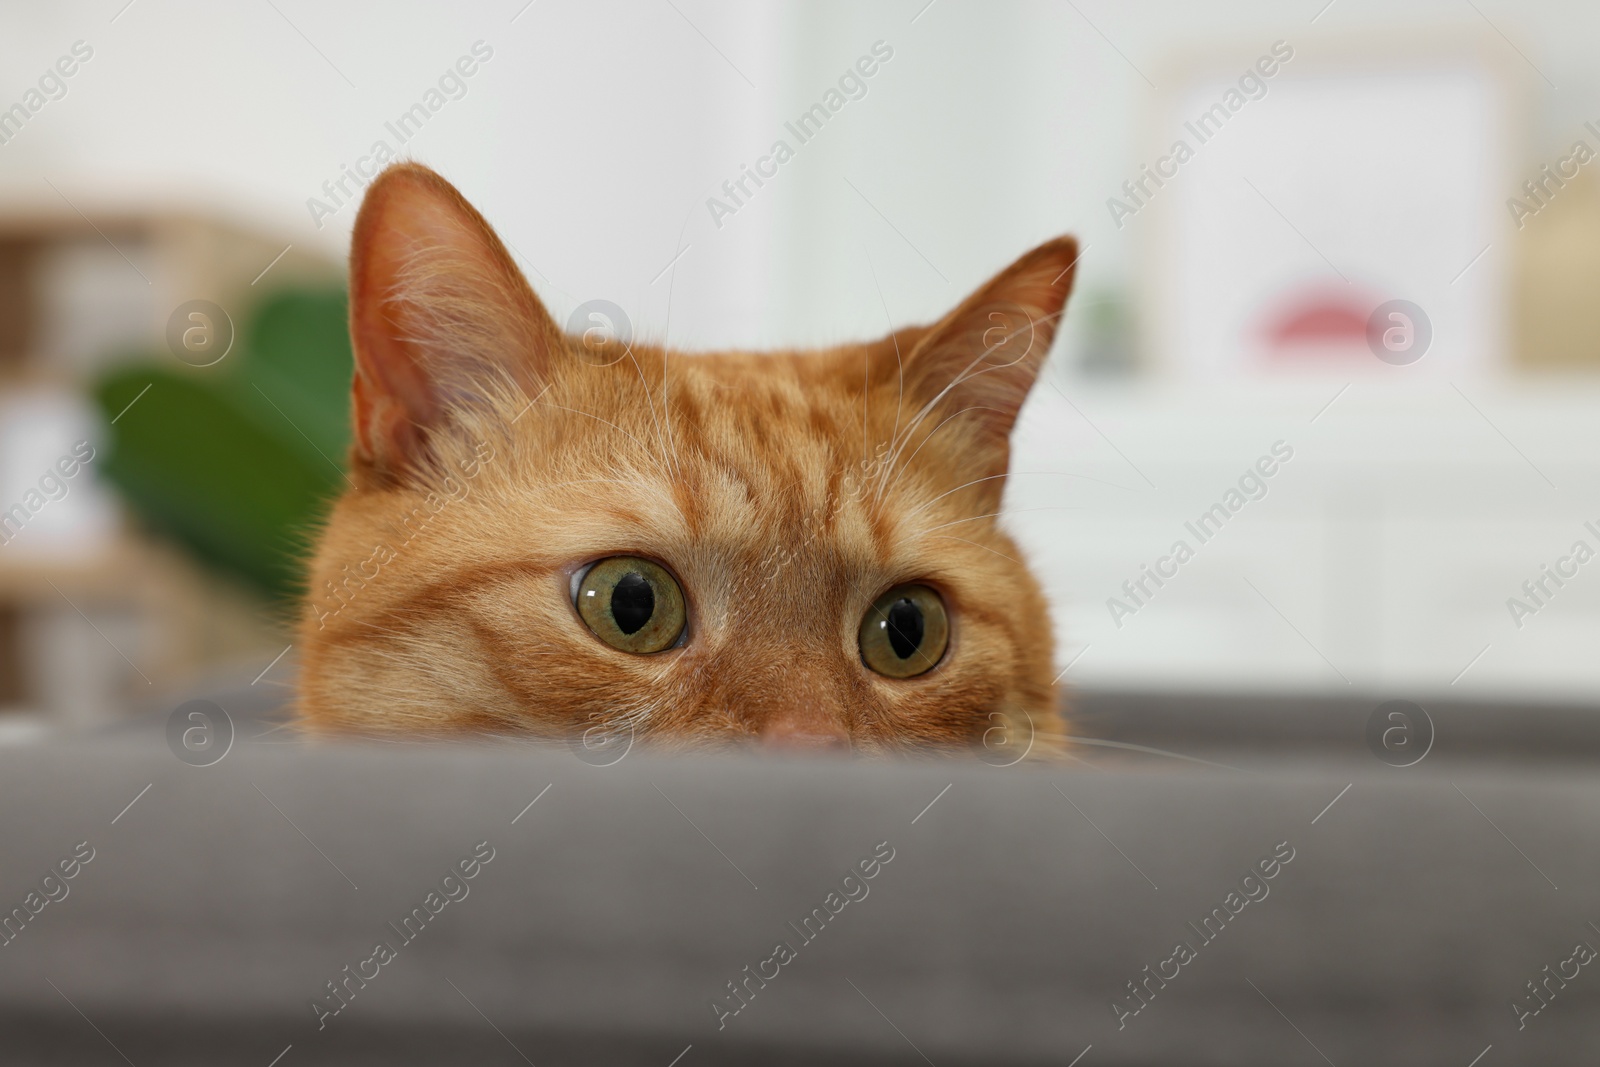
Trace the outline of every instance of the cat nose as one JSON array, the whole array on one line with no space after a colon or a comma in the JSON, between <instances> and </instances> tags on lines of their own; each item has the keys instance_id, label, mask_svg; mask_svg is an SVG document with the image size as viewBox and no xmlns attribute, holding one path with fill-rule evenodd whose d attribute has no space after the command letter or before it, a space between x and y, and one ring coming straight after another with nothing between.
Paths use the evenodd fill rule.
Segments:
<instances>
[{"instance_id":1,"label":"cat nose","mask_svg":"<svg viewBox=\"0 0 1600 1067\"><path fill-rule=\"evenodd\" d=\"M835 724L808 719L804 720L783 716L767 723L760 732L760 740L770 747L787 750L810 751L838 751L850 748L850 740L843 728Z\"/></svg>"}]
</instances>

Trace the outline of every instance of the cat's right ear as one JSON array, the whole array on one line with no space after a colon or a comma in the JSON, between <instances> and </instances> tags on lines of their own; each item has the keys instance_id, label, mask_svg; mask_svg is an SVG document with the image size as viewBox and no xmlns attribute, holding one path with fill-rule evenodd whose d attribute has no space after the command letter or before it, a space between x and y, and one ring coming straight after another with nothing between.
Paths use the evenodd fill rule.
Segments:
<instances>
[{"instance_id":1,"label":"cat's right ear","mask_svg":"<svg viewBox=\"0 0 1600 1067\"><path fill-rule=\"evenodd\" d=\"M1006 472L1009 461L1009 438L1021 407L1043 368L1072 285L1079 252L1075 239L1064 235L1032 249L985 284L921 336L904 359L903 388L911 406L911 424L933 432L951 421L950 433L966 434L960 449L962 479L982 481L987 488L979 491L999 496L1001 482L988 480Z\"/></svg>"},{"instance_id":2,"label":"cat's right ear","mask_svg":"<svg viewBox=\"0 0 1600 1067\"><path fill-rule=\"evenodd\" d=\"M449 183L427 167L407 162L387 168L368 188L354 226L350 265L350 320L355 367L351 398L355 465L391 482L431 463L430 441L446 431L460 409L497 392L536 395L553 355L563 347L562 335L487 222Z\"/></svg>"}]
</instances>

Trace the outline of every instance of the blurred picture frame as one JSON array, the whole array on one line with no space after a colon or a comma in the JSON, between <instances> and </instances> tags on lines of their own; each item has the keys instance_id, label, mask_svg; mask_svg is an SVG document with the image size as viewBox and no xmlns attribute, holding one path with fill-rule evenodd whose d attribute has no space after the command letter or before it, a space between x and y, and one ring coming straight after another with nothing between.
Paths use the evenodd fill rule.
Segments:
<instances>
[{"instance_id":1,"label":"blurred picture frame","mask_svg":"<svg viewBox=\"0 0 1600 1067\"><path fill-rule=\"evenodd\" d=\"M1515 230L1503 205L1527 151L1519 136L1531 117L1527 75L1513 68L1482 33L1464 32L1454 36L1301 44L1284 37L1248 51L1235 47L1198 50L1177 57L1160 72L1138 163L1120 197L1138 218L1108 207L1125 225L1134 225L1146 281L1139 292L1145 326L1143 362L1160 377L1193 383L1393 376L1478 379L1505 373L1514 363L1508 310Z\"/></svg>"}]
</instances>

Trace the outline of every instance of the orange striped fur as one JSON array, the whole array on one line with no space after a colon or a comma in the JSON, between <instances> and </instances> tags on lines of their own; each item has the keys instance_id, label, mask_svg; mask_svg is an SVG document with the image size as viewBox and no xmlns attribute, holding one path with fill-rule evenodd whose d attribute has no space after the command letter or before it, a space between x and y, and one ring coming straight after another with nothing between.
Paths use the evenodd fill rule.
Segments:
<instances>
[{"instance_id":1,"label":"orange striped fur","mask_svg":"<svg viewBox=\"0 0 1600 1067\"><path fill-rule=\"evenodd\" d=\"M1072 280L1075 242L1062 237L1028 253L934 326L903 329L879 341L808 352L686 354L637 343L587 347L555 326L487 224L448 183L423 166L393 166L370 187L353 235L351 298L355 353L353 487L335 506L312 562L301 636L300 717L313 730L384 734L497 733L568 737L598 725L649 739L687 744L778 737L834 740L869 752L977 742L999 727L1049 740L1061 735L1047 606L1017 547L997 523L1012 423L1043 362ZM575 568L611 555L643 556L665 566L681 584L689 617L682 646L646 656L620 651L598 640L575 612L570 583ZM937 589L951 614L951 644L937 667L909 680L881 676L864 666L856 635L864 612L885 589L913 579Z\"/></svg>"}]
</instances>

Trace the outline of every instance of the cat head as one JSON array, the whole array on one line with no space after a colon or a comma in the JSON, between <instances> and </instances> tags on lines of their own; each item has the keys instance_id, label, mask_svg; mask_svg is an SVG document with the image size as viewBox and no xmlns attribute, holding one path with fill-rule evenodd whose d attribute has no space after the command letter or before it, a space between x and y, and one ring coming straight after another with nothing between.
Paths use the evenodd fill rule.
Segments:
<instances>
[{"instance_id":1,"label":"cat head","mask_svg":"<svg viewBox=\"0 0 1600 1067\"><path fill-rule=\"evenodd\" d=\"M551 319L488 224L448 183L424 166L392 166L370 186L354 229L349 295L355 364L350 489L334 507L311 565L301 632L300 717L314 731L574 735L597 729L685 744L755 739L882 751L979 740L999 729L1051 737L1060 733L1047 602L998 519L1013 422L1044 361L1072 280L1076 243L1063 237L1028 252L935 324L822 351L679 353L596 331L569 337Z\"/></svg>"}]
</instances>

